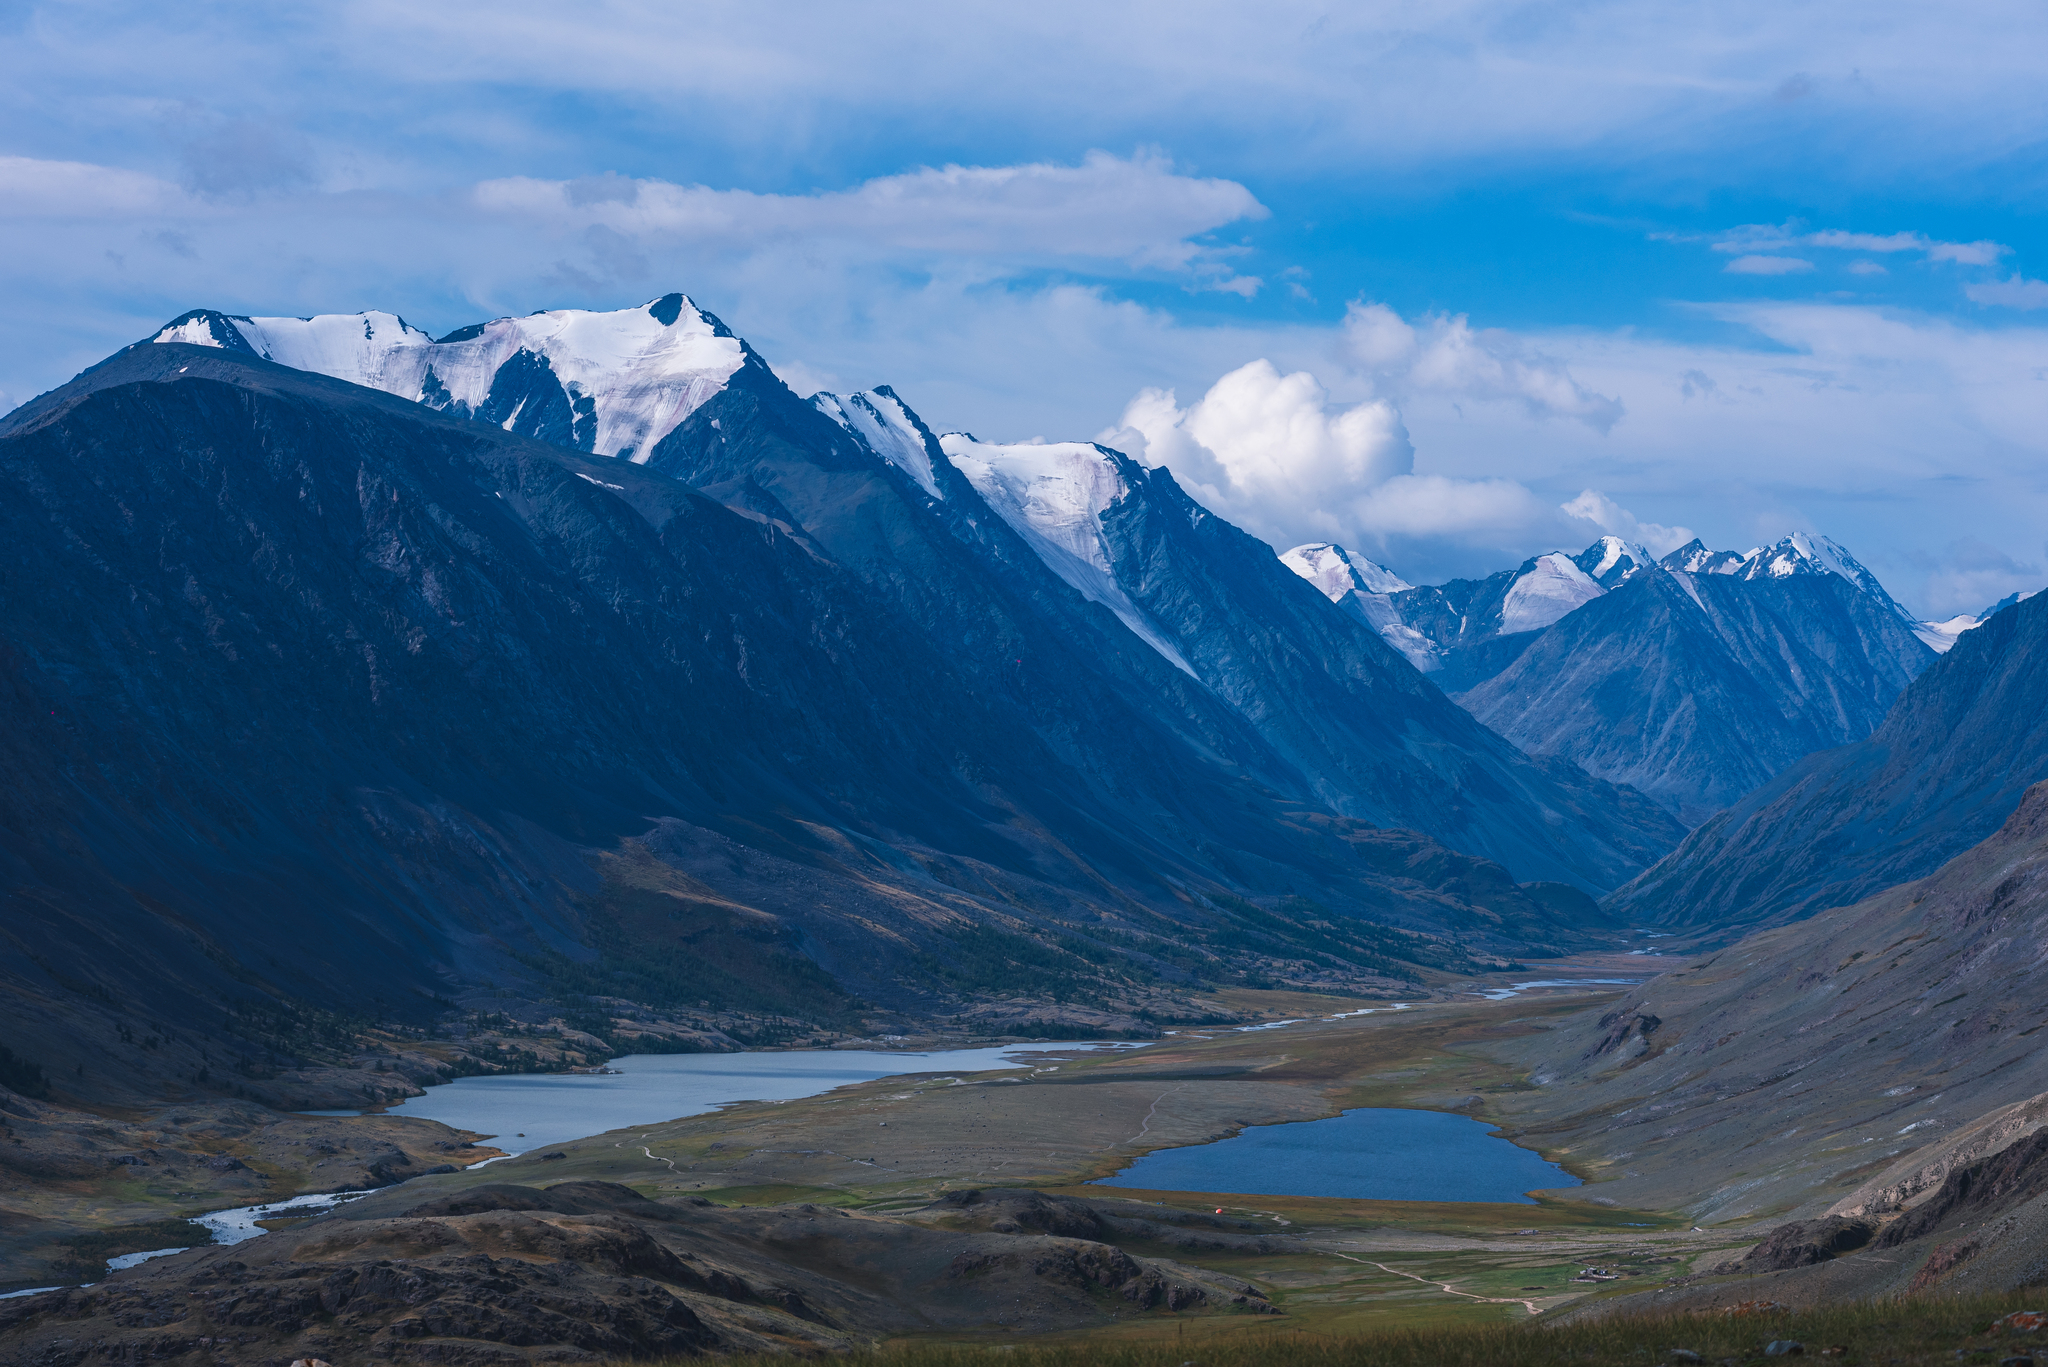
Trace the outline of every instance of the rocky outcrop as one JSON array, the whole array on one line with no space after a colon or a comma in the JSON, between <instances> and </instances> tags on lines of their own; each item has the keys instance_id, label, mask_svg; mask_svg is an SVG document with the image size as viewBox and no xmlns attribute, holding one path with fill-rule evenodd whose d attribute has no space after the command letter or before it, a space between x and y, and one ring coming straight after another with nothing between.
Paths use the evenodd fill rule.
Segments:
<instances>
[{"instance_id":1,"label":"rocky outcrop","mask_svg":"<svg viewBox=\"0 0 2048 1367\"><path fill-rule=\"evenodd\" d=\"M1772 1230L1763 1241L1739 1258L1719 1265L1713 1270L1720 1274L1751 1274L1809 1266L1861 1249L1870 1244L1877 1227L1875 1221L1829 1216L1817 1220L1789 1222Z\"/></svg>"},{"instance_id":2,"label":"rocky outcrop","mask_svg":"<svg viewBox=\"0 0 2048 1367\"><path fill-rule=\"evenodd\" d=\"M2048 1133L2037 1133L2002 1150L1952 1170L1939 1188L1883 1228L1875 1243L1878 1248L1890 1248L1925 1237L1967 1216L1979 1218L2008 1210L2048 1193Z\"/></svg>"},{"instance_id":3,"label":"rocky outcrop","mask_svg":"<svg viewBox=\"0 0 2048 1367\"><path fill-rule=\"evenodd\" d=\"M197 1354L234 1365L293 1360L507 1363L668 1358L712 1352L813 1353L867 1346L881 1335L933 1330L1081 1328L1136 1309L1170 1313L1277 1313L1251 1283L1172 1262L1135 1256L1111 1243L1025 1231L968 1233L805 1206L723 1210L700 1198L653 1202L620 1185L585 1181L541 1189L496 1183L409 1205L398 1191L250 1243L159 1259L90 1287L0 1302L0 1361L50 1364L120 1363Z\"/></svg>"},{"instance_id":4,"label":"rocky outcrop","mask_svg":"<svg viewBox=\"0 0 2048 1367\"><path fill-rule=\"evenodd\" d=\"M948 1193L911 1217L951 1229L983 1230L999 1233L1043 1233L1062 1237L1169 1246L1182 1251L1230 1251L1265 1254L1299 1249L1298 1242L1254 1221L1125 1201L1086 1201L1034 1191L965 1189Z\"/></svg>"}]
</instances>

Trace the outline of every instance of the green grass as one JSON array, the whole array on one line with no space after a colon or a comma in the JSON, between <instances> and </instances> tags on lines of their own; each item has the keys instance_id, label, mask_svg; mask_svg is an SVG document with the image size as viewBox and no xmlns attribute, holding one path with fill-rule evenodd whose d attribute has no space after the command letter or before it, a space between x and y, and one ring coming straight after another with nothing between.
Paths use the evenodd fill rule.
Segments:
<instances>
[{"instance_id":1,"label":"green grass","mask_svg":"<svg viewBox=\"0 0 2048 1367\"><path fill-rule=\"evenodd\" d=\"M2006 1356L2048 1349L2043 1334L1990 1333L1991 1321L2013 1310L2048 1308L2048 1294L2038 1290L1968 1298L1926 1298L1738 1315L1708 1313L1561 1323L1525 1318L1509 1322L1402 1328L1350 1335L1321 1334L1295 1327L1280 1317L1141 1314L1110 1329L1033 1339L997 1334L973 1340L899 1340L848 1359L849 1367L984 1367L996 1352L1006 1367L1323 1367L1650 1367L1678 1348L1698 1354L1706 1362L1768 1363L1763 1347L1773 1340L1792 1339L1805 1345L1801 1361L1871 1367L1953 1367L1957 1363L1995 1364ZM752 1364L752 1358L732 1358L732 1367ZM761 1367L788 1360L763 1358Z\"/></svg>"}]
</instances>

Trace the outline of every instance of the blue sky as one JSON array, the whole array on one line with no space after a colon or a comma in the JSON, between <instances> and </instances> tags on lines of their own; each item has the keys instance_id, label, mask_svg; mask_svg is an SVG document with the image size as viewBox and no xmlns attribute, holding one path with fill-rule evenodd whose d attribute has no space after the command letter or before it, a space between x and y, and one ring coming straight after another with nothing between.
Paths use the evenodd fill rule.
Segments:
<instances>
[{"instance_id":1,"label":"blue sky","mask_svg":"<svg viewBox=\"0 0 2048 1367\"><path fill-rule=\"evenodd\" d=\"M145 6L81 1L0 11L0 287L18 322L0 342L0 408L26 400L190 306L260 314L390 308L429 330L551 306L621 307L681 287L744 334L800 389L893 383L931 422L993 439L1103 437L1176 470L1208 502L1274 543L1340 538L1420 582L1488 570L1613 529L1661 545L1689 531L1738 550L1804 528L1841 539L1918 612L1942 617L2048 581L2047 16L2036 6L1527 4L941 5L502 3Z\"/></svg>"}]
</instances>

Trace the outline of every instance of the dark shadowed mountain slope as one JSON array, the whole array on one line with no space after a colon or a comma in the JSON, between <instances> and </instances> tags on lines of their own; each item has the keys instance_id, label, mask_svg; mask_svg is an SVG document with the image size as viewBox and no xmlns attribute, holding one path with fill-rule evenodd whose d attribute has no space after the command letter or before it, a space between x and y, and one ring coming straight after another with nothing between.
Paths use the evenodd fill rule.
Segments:
<instances>
[{"instance_id":1,"label":"dark shadowed mountain slope","mask_svg":"<svg viewBox=\"0 0 2048 1367\"><path fill-rule=\"evenodd\" d=\"M1670 572L1651 567L1558 620L1500 673L1458 697L1477 717L1533 754L1567 757L1598 776L1639 788L1695 826L1808 754L1869 736L1905 686L1935 658L1898 615L1844 578L1829 574L1751 580Z\"/></svg>"},{"instance_id":2,"label":"dark shadowed mountain slope","mask_svg":"<svg viewBox=\"0 0 2048 1367\"><path fill-rule=\"evenodd\" d=\"M88 1037L98 1093L264 1083L291 1050L237 1035L236 1014L309 1005L357 1019L431 1018L452 994L485 981L694 1007L705 997L808 1019L850 1019L855 995L894 1011L960 1017L1005 991L1123 1011L1207 973L1366 974L1565 937L1598 915L1581 893L1518 884L1493 864L1280 798L1126 708L1062 749L1025 692L983 687L868 584L770 523L747 518L657 471L569 452L362 388L214 348L134 348L0 422L0 568L10 610L0 629L8 725L0 728L0 934L6 937L0 1028L18 1054L54 1060Z\"/></svg>"},{"instance_id":3,"label":"dark shadowed mountain slope","mask_svg":"<svg viewBox=\"0 0 2048 1367\"><path fill-rule=\"evenodd\" d=\"M1117 453L1083 443L994 445L956 434L937 441L893 394L801 402L750 352L750 361L655 448L650 464L721 497L758 486L832 554L902 603L933 640L970 644L961 666L1057 722L1060 744L1078 744L1097 729L1105 704L1078 689L1109 691L1298 799L1380 825L1411 828L1534 876L1596 889L1650 858L1675 832L1654 806L1565 765L1533 763L1449 702L1372 631L1339 612L1257 541L1192 502L1165 471L1150 471ZM888 411L909 450L890 448L843 414L856 403L872 414Z\"/></svg>"},{"instance_id":4,"label":"dark shadowed mountain slope","mask_svg":"<svg viewBox=\"0 0 2048 1367\"><path fill-rule=\"evenodd\" d=\"M1713 931L1781 923L1923 876L1999 828L2029 785L2048 777L2048 594L2006 609L1966 634L1900 695L1876 733L1858 743L1808 756L1700 827L1680 848L1610 899L1612 909L1635 920Z\"/></svg>"}]
</instances>

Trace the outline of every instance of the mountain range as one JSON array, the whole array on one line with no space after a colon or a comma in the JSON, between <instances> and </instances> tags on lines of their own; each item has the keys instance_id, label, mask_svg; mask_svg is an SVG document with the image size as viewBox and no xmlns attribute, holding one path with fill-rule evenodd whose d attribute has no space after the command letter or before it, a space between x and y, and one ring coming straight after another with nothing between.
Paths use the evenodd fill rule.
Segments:
<instances>
[{"instance_id":1,"label":"mountain range","mask_svg":"<svg viewBox=\"0 0 2048 1367\"><path fill-rule=\"evenodd\" d=\"M814 1179L763 1155L945 1187L1001 1168L1003 1144L1066 1145L1032 1180L1321 1108L1413 1104L1483 1116L1599 1186L1584 1208L1628 1269L1585 1268L1571 1287L1660 1270L1661 1290L1580 1303L1705 1311L2028 1283L2048 1220L2048 1084L2037 1056L2048 839L2048 594L1938 624L1916 622L1840 544L1805 532L1748 552L1648 549L1613 535L1482 578L1419 586L1331 542L1275 551L1196 500L1172 473L1093 442L1002 442L932 429L894 388L800 395L721 321L676 293L615 313L560 310L429 335L386 313L264 319L194 311L0 420L0 656L9 725L0 732L0 1170L41 1203L0 1241L25 1266L86 1269L163 1244L136 1224L102 1247L83 1202L190 1202L202 1170L251 1193L428 1178L241 1251L205 1250L0 1313L0 1332L56 1361L87 1341L155 1352L198 1324L252 1331L221 1356L436 1335L433 1345L566 1341L614 1355L806 1345L984 1324L996 1293L1044 1330L1114 1321L1118 1306L1285 1314L1287 1297L1157 1255L1165 1247L1302 1258L1314 1241L1207 1214L962 1187L914 1212L752 1205ZM1094 1038L1239 1023L1246 1000L1294 1035L1190 1031L1111 1070L1083 1063L968 1086L949 1074L720 1126L528 1152L478 1186L454 1170L479 1136L388 1117L317 1119L470 1072L527 1071L629 1053L944 1036ZM1510 1006L1477 974L1624 944L1649 981L1513 979ZM1562 1253L1515 1240L1512 1286L1547 1295ZM1296 1009L1336 998L1431 998L1427 1012ZM348 1318L297 1308L313 1266ZM872 1251L887 1247L916 1266L873 1284ZM1651 1245L1714 1253L1684 1275ZM1697 1222L1651 1233L1637 1207Z\"/></svg>"},{"instance_id":2,"label":"mountain range","mask_svg":"<svg viewBox=\"0 0 2048 1367\"><path fill-rule=\"evenodd\" d=\"M1832 540L1802 533L1745 554L1710 551L1696 540L1655 561L1644 548L1608 535L1576 555L1550 552L1486 578L1418 588L1340 547L1317 543L1285 552L1283 561L1408 657L1477 717L1534 755L1570 759L1593 774L1641 790L1693 827L1810 753L1865 738L1912 679L1954 640L1915 623L1869 571Z\"/></svg>"},{"instance_id":3,"label":"mountain range","mask_svg":"<svg viewBox=\"0 0 2048 1367\"><path fill-rule=\"evenodd\" d=\"M2048 698L2040 662L2048 656L2048 596L2030 596L1990 615L1905 689L1873 734L1856 743L1808 755L1700 826L1679 849L1610 898L1611 908L1633 920L1720 934L1776 924L1863 899L1885 888L1925 876L2000 829L2030 786L2048 777Z\"/></svg>"},{"instance_id":4,"label":"mountain range","mask_svg":"<svg viewBox=\"0 0 2048 1367\"><path fill-rule=\"evenodd\" d=\"M1586 784L1573 767L1530 763L1417 680L1379 641L1322 611L1263 545L1190 500L1169 475L1089 444L1005 445L933 435L893 391L798 399L750 347L679 294L610 315L565 311L463 328L435 343L391 315L251 320L197 312L168 325L155 342L193 340L275 358L551 442L646 465L800 538L902 607L933 642L958 644L958 665L1005 689L1061 653L1081 646L1135 706L1236 770L1349 817L1420 831L1531 876L1603 889L1671 834L1657 817L1564 821L1560 831L1528 815L1532 805L1568 814L1590 801L1635 808L1633 797ZM1073 686L1064 679L1035 686L1032 705L1058 711ZM1078 736L1096 707L1074 699L1078 710L1057 729ZM581 410L592 415L581 429L558 418ZM614 371L632 381L596 382Z\"/></svg>"},{"instance_id":5,"label":"mountain range","mask_svg":"<svg viewBox=\"0 0 2048 1367\"><path fill-rule=\"evenodd\" d=\"M426 1020L480 988L836 1028L876 1012L1033 1028L1082 1005L1092 1028L1142 1029L1192 986L1212 982L1398 984L1417 966L1556 952L1606 924L1592 901L1676 845L1683 829L1649 801L1560 760L1531 758L1477 721L1249 537L1191 501L1170 476L1093 446L1003 446L935 436L890 392L800 399L718 321L671 295L638 310L499 321L434 342L387 315L256 321L193 314L0 421L10 717L4 752L8 1038L100 1097L215 1086L306 1104L308 1043L343 1019Z\"/></svg>"}]
</instances>

